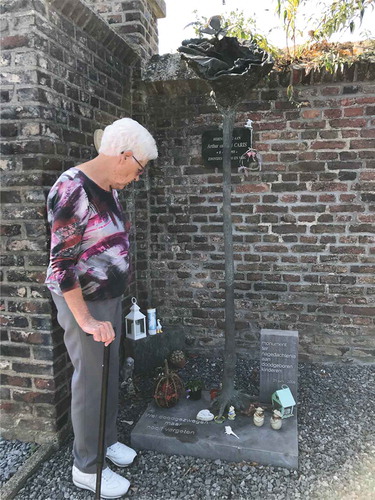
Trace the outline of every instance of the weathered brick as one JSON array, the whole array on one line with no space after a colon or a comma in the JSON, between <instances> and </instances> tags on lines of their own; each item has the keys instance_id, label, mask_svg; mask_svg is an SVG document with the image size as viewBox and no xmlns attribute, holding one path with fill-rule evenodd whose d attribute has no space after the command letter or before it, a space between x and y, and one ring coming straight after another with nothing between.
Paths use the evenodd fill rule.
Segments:
<instances>
[{"instance_id":1,"label":"weathered brick","mask_svg":"<svg viewBox=\"0 0 375 500\"><path fill-rule=\"evenodd\" d=\"M348 306L344 306L342 311L346 314L356 315L363 316L368 316L375 317L375 307L360 307Z\"/></svg>"},{"instance_id":2,"label":"weathered brick","mask_svg":"<svg viewBox=\"0 0 375 500\"><path fill-rule=\"evenodd\" d=\"M349 231L359 233L357 232L375 233L375 225L371 224L357 224L359 225L355 225L349 226Z\"/></svg>"},{"instance_id":3,"label":"weathered brick","mask_svg":"<svg viewBox=\"0 0 375 500\"><path fill-rule=\"evenodd\" d=\"M360 119L344 118L342 119L334 119L329 121L331 127L340 129L341 128L362 128L366 126L366 120L364 119Z\"/></svg>"},{"instance_id":4,"label":"weathered brick","mask_svg":"<svg viewBox=\"0 0 375 500\"><path fill-rule=\"evenodd\" d=\"M23 391L19 390L13 390L13 399L16 401L21 401L34 404L40 403L44 403L51 404L54 402L54 397L53 393L40 392L36 392L24 390Z\"/></svg>"},{"instance_id":5,"label":"weathered brick","mask_svg":"<svg viewBox=\"0 0 375 500\"><path fill-rule=\"evenodd\" d=\"M3 137L13 137L17 136L18 132L18 127L16 123L6 123L2 122L0 126L0 136Z\"/></svg>"},{"instance_id":6,"label":"weathered brick","mask_svg":"<svg viewBox=\"0 0 375 500\"><path fill-rule=\"evenodd\" d=\"M375 140L373 140L367 139L369 140L363 139L359 139L361 140L354 140L350 141L350 149L375 149Z\"/></svg>"},{"instance_id":7,"label":"weathered brick","mask_svg":"<svg viewBox=\"0 0 375 500\"><path fill-rule=\"evenodd\" d=\"M53 323L53 319L50 317L32 317L31 320L31 327L36 330L39 331L49 331L52 329Z\"/></svg>"},{"instance_id":8,"label":"weathered brick","mask_svg":"<svg viewBox=\"0 0 375 500\"><path fill-rule=\"evenodd\" d=\"M0 390L0 399L3 400L10 400L11 396L10 393L10 389L8 388L1 387ZM7 403L4 402L0 404L0 408L3 412L5 410Z\"/></svg>"},{"instance_id":9,"label":"weathered brick","mask_svg":"<svg viewBox=\"0 0 375 500\"><path fill-rule=\"evenodd\" d=\"M346 246L339 247L333 246L330 247L330 252L336 254L353 254L353 255L365 253L365 249L360 247L348 246L344 245Z\"/></svg>"},{"instance_id":10,"label":"weathered brick","mask_svg":"<svg viewBox=\"0 0 375 500\"><path fill-rule=\"evenodd\" d=\"M38 364L34 363L27 363L25 362L21 363L17 362L13 362L13 370L17 373L22 373L34 375L43 375L47 376L49 375L53 375L53 366L49 364L44 364L39 362Z\"/></svg>"},{"instance_id":11,"label":"weathered brick","mask_svg":"<svg viewBox=\"0 0 375 500\"><path fill-rule=\"evenodd\" d=\"M344 141L317 141L312 143L311 148L314 149L342 149L346 146Z\"/></svg>"},{"instance_id":12,"label":"weathered brick","mask_svg":"<svg viewBox=\"0 0 375 500\"><path fill-rule=\"evenodd\" d=\"M5 224L0 227L0 232L1 236L15 236L21 234L21 226L16 224Z\"/></svg>"},{"instance_id":13,"label":"weathered brick","mask_svg":"<svg viewBox=\"0 0 375 500\"><path fill-rule=\"evenodd\" d=\"M35 388L41 390L46 390L53 391L55 388L55 384L53 379L35 378L34 377L33 381Z\"/></svg>"},{"instance_id":14,"label":"weathered brick","mask_svg":"<svg viewBox=\"0 0 375 500\"><path fill-rule=\"evenodd\" d=\"M45 271L21 271L11 270L7 272L7 277L9 282L25 282L44 283L45 277Z\"/></svg>"},{"instance_id":15,"label":"weathered brick","mask_svg":"<svg viewBox=\"0 0 375 500\"><path fill-rule=\"evenodd\" d=\"M316 182L312 184L311 191L346 191L348 190L348 186L347 184L336 182L338 183L330 182Z\"/></svg>"},{"instance_id":16,"label":"weathered brick","mask_svg":"<svg viewBox=\"0 0 375 500\"><path fill-rule=\"evenodd\" d=\"M353 85L351 86L344 86L343 89L343 94L351 94L358 93L358 92L360 88L358 85Z\"/></svg>"},{"instance_id":17,"label":"weathered brick","mask_svg":"<svg viewBox=\"0 0 375 500\"><path fill-rule=\"evenodd\" d=\"M11 344L3 344L2 347L2 356L7 357L7 356L12 357L29 358L30 356L30 348L26 346L23 346ZM15 369L14 367L13 365L13 369Z\"/></svg>"},{"instance_id":18,"label":"weathered brick","mask_svg":"<svg viewBox=\"0 0 375 500\"><path fill-rule=\"evenodd\" d=\"M40 333L38 332L29 331L21 330L11 330L10 333L10 337L12 342L31 344L41 344L42 342L42 337Z\"/></svg>"},{"instance_id":19,"label":"weathered brick","mask_svg":"<svg viewBox=\"0 0 375 500\"><path fill-rule=\"evenodd\" d=\"M345 230L345 226L343 225L340 226L331 224L321 224L317 225L313 225L310 227L310 231L315 234L330 233L336 233L334 234L343 233Z\"/></svg>"},{"instance_id":20,"label":"weathered brick","mask_svg":"<svg viewBox=\"0 0 375 500\"><path fill-rule=\"evenodd\" d=\"M12 36L7 36L2 38L1 41L2 49L4 50L17 48L22 47L28 47L30 44L30 40L28 35L10 35Z\"/></svg>"},{"instance_id":21,"label":"weathered brick","mask_svg":"<svg viewBox=\"0 0 375 500\"><path fill-rule=\"evenodd\" d=\"M1 377L1 384L5 386L19 387L23 387L26 388L31 387L31 379L28 377L22 377L18 376L6 375L2 374Z\"/></svg>"}]
</instances>

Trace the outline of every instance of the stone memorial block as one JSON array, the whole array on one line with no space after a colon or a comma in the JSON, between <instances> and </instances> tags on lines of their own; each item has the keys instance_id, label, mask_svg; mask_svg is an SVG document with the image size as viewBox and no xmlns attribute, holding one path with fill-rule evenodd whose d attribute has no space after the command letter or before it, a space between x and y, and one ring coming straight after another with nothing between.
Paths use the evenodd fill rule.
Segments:
<instances>
[{"instance_id":1,"label":"stone memorial block","mask_svg":"<svg viewBox=\"0 0 375 500\"><path fill-rule=\"evenodd\" d=\"M207 422L197 420L196 416L199 411L205 408L209 409L211 403L209 391L202 391L202 400L192 401L182 398L175 407L167 409L159 407L152 401L131 432L131 446L138 450L143 449L153 450L168 454L192 456L214 460L218 459L237 462L246 461L256 462L262 464L294 468L298 468L298 446L297 417L292 417L284 420L281 430L275 431L270 426L270 412L267 413L264 426L260 428L255 426L252 418L242 415L239 411L234 421L226 419L222 425L212 421ZM225 425L230 425L239 438L225 434Z\"/></svg>"},{"instance_id":2,"label":"stone memorial block","mask_svg":"<svg viewBox=\"0 0 375 500\"><path fill-rule=\"evenodd\" d=\"M266 403L270 403L272 394L284 384L289 387L296 402L298 401L297 397L298 383L298 331L284 330L262 329L260 336L260 401Z\"/></svg>"}]
</instances>

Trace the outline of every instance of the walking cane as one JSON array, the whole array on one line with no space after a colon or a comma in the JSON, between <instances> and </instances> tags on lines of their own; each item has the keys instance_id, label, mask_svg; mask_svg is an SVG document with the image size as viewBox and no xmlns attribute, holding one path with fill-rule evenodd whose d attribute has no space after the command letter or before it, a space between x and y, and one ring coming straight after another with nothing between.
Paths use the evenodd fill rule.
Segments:
<instances>
[{"instance_id":1,"label":"walking cane","mask_svg":"<svg viewBox=\"0 0 375 500\"><path fill-rule=\"evenodd\" d=\"M104 465L105 452L104 448L105 442L105 435L106 413L107 399L108 379L109 373L110 345L104 347L103 351L102 380L100 414L99 428L98 447L97 469L96 486L95 500L100 500L101 483L102 475L103 463Z\"/></svg>"}]
</instances>

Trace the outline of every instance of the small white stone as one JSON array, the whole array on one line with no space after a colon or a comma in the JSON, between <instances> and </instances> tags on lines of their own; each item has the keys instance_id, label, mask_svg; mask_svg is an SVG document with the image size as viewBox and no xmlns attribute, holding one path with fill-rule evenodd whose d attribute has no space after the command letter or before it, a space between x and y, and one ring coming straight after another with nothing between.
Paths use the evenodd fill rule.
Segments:
<instances>
[{"instance_id":1,"label":"small white stone","mask_svg":"<svg viewBox=\"0 0 375 500\"><path fill-rule=\"evenodd\" d=\"M199 412L198 413L196 417L197 420L208 421L210 421L214 419L214 415L207 409L204 409Z\"/></svg>"}]
</instances>

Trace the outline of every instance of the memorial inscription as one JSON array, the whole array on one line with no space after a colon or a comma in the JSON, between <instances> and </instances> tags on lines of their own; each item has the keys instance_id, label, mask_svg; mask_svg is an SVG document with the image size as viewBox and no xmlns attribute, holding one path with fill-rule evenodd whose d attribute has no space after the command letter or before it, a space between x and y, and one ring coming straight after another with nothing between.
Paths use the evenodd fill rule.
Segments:
<instances>
[{"instance_id":1,"label":"memorial inscription","mask_svg":"<svg viewBox=\"0 0 375 500\"><path fill-rule=\"evenodd\" d=\"M275 330L261 329L260 356L260 398L262 402L270 402L272 394L284 384L289 387L296 401L297 401L298 378L298 331Z\"/></svg>"},{"instance_id":2,"label":"memorial inscription","mask_svg":"<svg viewBox=\"0 0 375 500\"><path fill-rule=\"evenodd\" d=\"M203 163L207 166L211 166L218 167L222 166L223 158L223 135L222 130L214 130L210 131L207 131L202 134L202 153ZM238 166L241 156L251 147L252 141L252 132L250 129L238 128L233 129L233 138L231 156L232 166Z\"/></svg>"}]
</instances>

